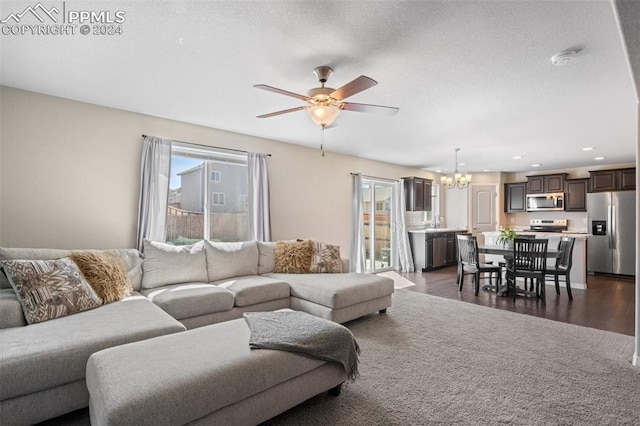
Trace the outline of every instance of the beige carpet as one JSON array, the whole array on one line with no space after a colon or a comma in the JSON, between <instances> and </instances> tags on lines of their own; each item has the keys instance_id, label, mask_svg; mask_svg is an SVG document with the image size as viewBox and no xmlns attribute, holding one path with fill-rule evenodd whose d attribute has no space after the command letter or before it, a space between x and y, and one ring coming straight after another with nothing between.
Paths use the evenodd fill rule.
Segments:
<instances>
[{"instance_id":1,"label":"beige carpet","mask_svg":"<svg viewBox=\"0 0 640 426\"><path fill-rule=\"evenodd\" d=\"M399 274L393 271L388 271L386 272L379 273L376 275L391 278L394 282L394 289L401 289L413 286L416 284L403 277Z\"/></svg>"},{"instance_id":2,"label":"beige carpet","mask_svg":"<svg viewBox=\"0 0 640 426\"><path fill-rule=\"evenodd\" d=\"M266 424L281 425L592 425L638 425L640 421L640 369L629 364L634 350L632 337L454 301L399 289L394 295L393 306L383 315L376 314L347 324L356 337L362 349L360 370L361 376L355 383L346 384L340 397L320 395L277 417Z\"/></svg>"}]
</instances>

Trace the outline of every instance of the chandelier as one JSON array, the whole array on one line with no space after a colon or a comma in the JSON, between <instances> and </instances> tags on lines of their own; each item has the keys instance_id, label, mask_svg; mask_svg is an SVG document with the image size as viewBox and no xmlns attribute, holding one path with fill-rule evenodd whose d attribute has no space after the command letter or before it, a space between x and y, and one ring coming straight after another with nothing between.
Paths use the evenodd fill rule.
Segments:
<instances>
[{"instance_id":1,"label":"chandelier","mask_svg":"<svg viewBox=\"0 0 640 426\"><path fill-rule=\"evenodd\" d=\"M471 181L473 175L467 174L463 176L457 169L458 163L458 151L460 151L460 148L455 148L455 169L453 178L445 175L441 176L441 184L448 189L451 189L456 187L459 189L463 189L467 187Z\"/></svg>"}]
</instances>

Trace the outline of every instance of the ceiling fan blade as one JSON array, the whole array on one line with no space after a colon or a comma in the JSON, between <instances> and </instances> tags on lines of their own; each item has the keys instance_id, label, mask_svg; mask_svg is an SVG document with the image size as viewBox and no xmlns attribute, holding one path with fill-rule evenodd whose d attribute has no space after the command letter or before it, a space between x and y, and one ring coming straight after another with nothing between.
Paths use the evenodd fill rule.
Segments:
<instances>
[{"instance_id":1,"label":"ceiling fan blade","mask_svg":"<svg viewBox=\"0 0 640 426\"><path fill-rule=\"evenodd\" d=\"M270 86L262 84L259 84L252 87L257 88L264 90L280 94L296 98L304 101L308 101L309 97L295 93L280 89Z\"/></svg>"},{"instance_id":2,"label":"ceiling fan blade","mask_svg":"<svg viewBox=\"0 0 640 426\"><path fill-rule=\"evenodd\" d=\"M350 103L346 102L342 104L341 109L349 111L363 112L368 113L375 113L389 115L389 116L394 115L399 111L399 108L395 107L384 106L368 104Z\"/></svg>"},{"instance_id":3,"label":"ceiling fan blade","mask_svg":"<svg viewBox=\"0 0 640 426\"><path fill-rule=\"evenodd\" d=\"M330 96L335 99L342 100L374 86L378 84L377 81L362 75L341 87L333 92Z\"/></svg>"},{"instance_id":4,"label":"ceiling fan blade","mask_svg":"<svg viewBox=\"0 0 640 426\"><path fill-rule=\"evenodd\" d=\"M300 107L293 108L274 112L257 116L257 118L267 118L279 115L297 111L306 109L308 107L304 106L300 106Z\"/></svg>"}]
</instances>

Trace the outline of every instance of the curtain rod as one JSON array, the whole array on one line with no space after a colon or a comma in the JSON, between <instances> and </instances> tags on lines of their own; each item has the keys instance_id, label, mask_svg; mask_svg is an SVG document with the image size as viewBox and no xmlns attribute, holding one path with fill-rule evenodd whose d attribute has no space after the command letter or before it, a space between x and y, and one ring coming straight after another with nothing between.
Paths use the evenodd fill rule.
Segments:
<instances>
[{"instance_id":1,"label":"curtain rod","mask_svg":"<svg viewBox=\"0 0 640 426\"><path fill-rule=\"evenodd\" d=\"M244 153L248 153L248 151L229 148L213 146L195 143L190 142L186 142L172 139L173 142L188 144L205 147L212 148L222 149L232 151ZM140 135L144 138L148 136L149 135L144 134ZM270 157L271 157L271 154L265 154Z\"/></svg>"},{"instance_id":2,"label":"curtain rod","mask_svg":"<svg viewBox=\"0 0 640 426\"><path fill-rule=\"evenodd\" d=\"M394 179L384 178L366 175L359 173L349 173L353 176L354 175L361 174L363 178L365 178L383 181L396 182L400 181L400 179Z\"/></svg>"}]
</instances>

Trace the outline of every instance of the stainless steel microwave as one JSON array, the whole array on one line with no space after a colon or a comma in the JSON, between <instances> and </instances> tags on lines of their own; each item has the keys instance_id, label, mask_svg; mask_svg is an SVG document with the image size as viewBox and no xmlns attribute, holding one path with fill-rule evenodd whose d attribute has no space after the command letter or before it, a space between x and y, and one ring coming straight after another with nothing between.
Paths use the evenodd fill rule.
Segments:
<instances>
[{"instance_id":1,"label":"stainless steel microwave","mask_svg":"<svg viewBox=\"0 0 640 426\"><path fill-rule=\"evenodd\" d=\"M527 211L564 211L564 193L548 193L546 194L527 194L526 199L527 203L526 208Z\"/></svg>"}]
</instances>

